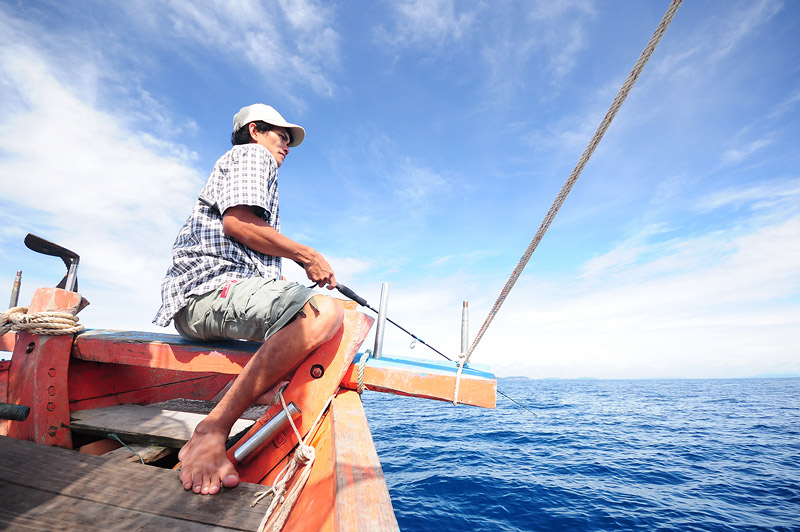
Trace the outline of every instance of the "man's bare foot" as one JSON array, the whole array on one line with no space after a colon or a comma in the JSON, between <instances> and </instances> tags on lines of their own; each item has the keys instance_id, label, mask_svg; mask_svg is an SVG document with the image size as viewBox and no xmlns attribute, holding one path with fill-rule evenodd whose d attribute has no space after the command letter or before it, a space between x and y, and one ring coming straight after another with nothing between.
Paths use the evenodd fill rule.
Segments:
<instances>
[{"instance_id":1,"label":"man's bare foot","mask_svg":"<svg viewBox=\"0 0 800 532\"><path fill-rule=\"evenodd\" d=\"M180 480L184 488L199 494L217 494L220 490L220 486L231 488L236 486L239 482L239 477L233 465L227 457L225 447L227 434L203 427L201 423L185 446L180 451L178 456L181 463Z\"/></svg>"}]
</instances>

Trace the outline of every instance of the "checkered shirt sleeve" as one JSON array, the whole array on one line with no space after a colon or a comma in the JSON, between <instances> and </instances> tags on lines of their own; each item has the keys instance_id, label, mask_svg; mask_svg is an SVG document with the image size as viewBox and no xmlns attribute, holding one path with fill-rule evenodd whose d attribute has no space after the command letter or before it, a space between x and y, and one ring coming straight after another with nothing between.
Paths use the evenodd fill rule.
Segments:
<instances>
[{"instance_id":1,"label":"checkered shirt sleeve","mask_svg":"<svg viewBox=\"0 0 800 532\"><path fill-rule=\"evenodd\" d=\"M280 232L278 184L278 169L276 161L266 148L257 144L247 144L234 147L218 160L188 219L180 231L173 246L173 261L161 285L162 305L153 322L158 325L167 326L175 314L185 305L188 296L206 293L233 279L242 279L258 276L270 279L281 278L281 258L257 252L226 236L222 228L222 215L228 208L239 205L252 206L269 225Z\"/></svg>"}]
</instances>

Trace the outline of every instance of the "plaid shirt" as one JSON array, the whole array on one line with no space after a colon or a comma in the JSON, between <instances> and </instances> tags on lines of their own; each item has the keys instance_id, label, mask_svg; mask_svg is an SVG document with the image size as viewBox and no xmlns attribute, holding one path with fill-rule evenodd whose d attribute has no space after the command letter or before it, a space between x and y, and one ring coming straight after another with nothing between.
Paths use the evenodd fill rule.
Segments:
<instances>
[{"instance_id":1,"label":"plaid shirt","mask_svg":"<svg viewBox=\"0 0 800 532\"><path fill-rule=\"evenodd\" d=\"M278 280L281 276L281 258L257 252L223 234L222 214L229 208L239 205L255 206L265 221L276 230L280 231L278 196L278 167L274 158L265 147L255 144L236 145L218 160L206 184L195 203L192 213L180 231L173 246L173 261L161 285L162 305L152 323L166 327L174 316L186 303L188 296L202 294L217 288L227 281L257 276Z\"/></svg>"}]
</instances>

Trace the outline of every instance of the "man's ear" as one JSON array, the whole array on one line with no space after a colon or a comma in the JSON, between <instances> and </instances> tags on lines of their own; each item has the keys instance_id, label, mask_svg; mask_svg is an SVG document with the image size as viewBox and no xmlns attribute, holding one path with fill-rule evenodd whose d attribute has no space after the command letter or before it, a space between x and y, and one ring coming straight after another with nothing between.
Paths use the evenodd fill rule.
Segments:
<instances>
[{"instance_id":1,"label":"man's ear","mask_svg":"<svg viewBox=\"0 0 800 532\"><path fill-rule=\"evenodd\" d=\"M248 124L249 134L250 132L251 142L254 142L253 143L257 142L256 135L258 132L256 124L252 122Z\"/></svg>"}]
</instances>

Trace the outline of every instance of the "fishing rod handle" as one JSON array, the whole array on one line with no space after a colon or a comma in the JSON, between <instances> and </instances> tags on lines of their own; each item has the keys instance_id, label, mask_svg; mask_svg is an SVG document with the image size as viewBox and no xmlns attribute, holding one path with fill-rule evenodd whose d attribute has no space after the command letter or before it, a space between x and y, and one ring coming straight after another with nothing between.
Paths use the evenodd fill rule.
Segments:
<instances>
[{"instance_id":1,"label":"fishing rod handle","mask_svg":"<svg viewBox=\"0 0 800 532\"><path fill-rule=\"evenodd\" d=\"M336 287L339 292L346 297L356 302L360 305L365 307L370 308L368 302L363 298L358 295L348 287L338 282Z\"/></svg>"}]
</instances>

